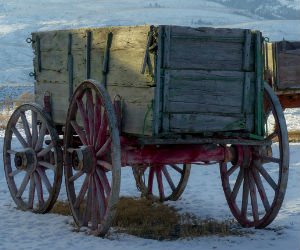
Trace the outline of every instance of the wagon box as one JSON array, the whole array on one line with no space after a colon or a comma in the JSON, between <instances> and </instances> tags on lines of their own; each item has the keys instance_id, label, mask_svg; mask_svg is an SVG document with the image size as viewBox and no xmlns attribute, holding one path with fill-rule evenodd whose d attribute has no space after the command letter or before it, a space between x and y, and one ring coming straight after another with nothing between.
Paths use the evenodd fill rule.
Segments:
<instances>
[{"instance_id":1,"label":"wagon box","mask_svg":"<svg viewBox=\"0 0 300 250\"><path fill-rule=\"evenodd\" d=\"M289 41L283 40L270 43L272 42L265 43L265 66L266 78L273 87L280 100L281 104L284 108L296 108L300 106L300 41Z\"/></svg>"},{"instance_id":2,"label":"wagon box","mask_svg":"<svg viewBox=\"0 0 300 250\"><path fill-rule=\"evenodd\" d=\"M195 28L174 26L137 26L135 27L114 27L38 32L32 34L33 46L35 55L34 64L36 82L35 89L37 102L43 105L45 93L51 95L51 107L53 119L56 124L64 124L68 105L74 90L83 80L91 78L96 80L105 85L112 99L117 96L122 98L122 132L133 135L159 137L177 134L188 134L231 131L240 131L246 134L262 135L262 96L263 88L261 66L261 33L257 31L234 29Z\"/></svg>"}]
</instances>

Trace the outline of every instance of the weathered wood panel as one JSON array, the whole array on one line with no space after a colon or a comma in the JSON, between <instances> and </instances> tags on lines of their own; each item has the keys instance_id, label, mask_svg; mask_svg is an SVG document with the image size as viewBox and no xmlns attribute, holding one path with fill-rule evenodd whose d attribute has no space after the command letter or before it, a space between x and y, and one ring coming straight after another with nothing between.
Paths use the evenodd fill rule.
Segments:
<instances>
[{"instance_id":1,"label":"weathered wood panel","mask_svg":"<svg viewBox=\"0 0 300 250\"><path fill-rule=\"evenodd\" d=\"M282 52L278 54L278 61L279 81L279 86L277 86L281 89L296 88L300 88L300 49L296 49L298 50L290 50L286 52Z\"/></svg>"},{"instance_id":2,"label":"weathered wood panel","mask_svg":"<svg viewBox=\"0 0 300 250\"><path fill-rule=\"evenodd\" d=\"M35 50L34 66L36 70L36 101L43 105L43 97L46 90L51 94L53 119L55 123L64 125L69 103L69 83L68 60L70 51L73 58L73 90L86 79L87 65L87 32L91 31L90 70L90 78L103 82L103 66L108 33L112 32L112 42L109 53L107 81L107 88L112 100L117 95L121 96L123 103L123 120L122 132L139 135L143 134L147 135L152 134L152 111L153 89L154 81L146 66L145 74L140 73L148 38L149 26L140 26L136 27L112 27L88 29L67 30L33 33L33 41L40 40L40 51L37 50L37 43L32 43ZM68 47L70 33L72 36L72 44L71 49ZM40 71L38 70L37 71L40 57L41 65ZM154 56L150 54L153 66L154 64Z\"/></svg>"},{"instance_id":3,"label":"weathered wood panel","mask_svg":"<svg viewBox=\"0 0 300 250\"><path fill-rule=\"evenodd\" d=\"M243 69L245 48L244 47L244 41L247 37L245 35L244 30L220 29L194 29L174 26L168 29L165 38L165 48L164 65L162 65L166 68L183 69L196 69L219 70L234 70L239 71ZM253 69L254 57L253 50L249 49L247 70ZM249 43L249 47L252 48L251 41L251 37L246 41Z\"/></svg>"},{"instance_id":4,"label":"weathered wood panel","mask_svg":"<svg viewBox=\"0 0 300 250\"><path fill-rule=\"evenodd\" d=\"M165 108L165 112L176 113L182 112L193 113L210 113L239 114L243 112L243 106L244 72L215 71L190 71L186 70L180 71L178 70L174 71L168 70L165 74L169 80L168 84L168 101ZM252 79L252 86L253 84L253 74L249 73ZM229 89L231 93L227 93Z\"/></svg>"},{"instance_id":5,"label":"weathered wood panel","mask_svg":"<svg viewBox=\"0 0 300 250\"><path fill-rule=\"evenodd\" d=\"M147 34L150 29L149 25L144 26L132 26L128 27L124 26L120 27L115 26L115 27L87 28L68 30L58 30L42 32L38 32L32 33L33 40L35 41L37 36L40 37L41 48L41 52L46 51L51 51L55 50L60 51L68 51L68 37L71 33L73 37L72 46L72 51L81 50L86 47L86 43L87 31L92 31L92 38L91 47L92 49L103 48L106 46L107 36L109 32L113 32L113 45L111 50L126 49L130 48L143 49L145 48L145 42L147 38Z\"/></svg>"},{"instance_id":6,"label":"weathered wood panel","mask_svg":"<svg viewBox=\"0 0 300 250\"><path fill-rule=\"evenodd\" d=\"M246 129L246 123L245 118L241 116L237 117L229 116L222 116L222 114L218 115L214 114L170 114L170 131L184 133L214 132L221 131L237 130Z\"/></svg>"}]
</instances>

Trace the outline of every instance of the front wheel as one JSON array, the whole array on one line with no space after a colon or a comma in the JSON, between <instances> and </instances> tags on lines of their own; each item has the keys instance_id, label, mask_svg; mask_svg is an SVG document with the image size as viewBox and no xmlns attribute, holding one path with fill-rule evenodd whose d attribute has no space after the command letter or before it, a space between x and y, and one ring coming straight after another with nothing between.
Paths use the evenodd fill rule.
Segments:
<instances>
[{"instance_id":1,"label":"front wheel","mask_svg":"<svg viewBox=\"0 0 300 250\"><path fill-rule=\"evenodd\" d=\"M70 206L73 217L78 226L84 226L89 228L91 233L98 235L105 235L109 229L116 210L116 206L119 198L121 171L120 140L116 116L109 96L103 86L98 83L91 80L86 80L77 88L72 98L69 108L66 122L64 143L65 177L65 182Z\"/></svg>"}]
</instances>

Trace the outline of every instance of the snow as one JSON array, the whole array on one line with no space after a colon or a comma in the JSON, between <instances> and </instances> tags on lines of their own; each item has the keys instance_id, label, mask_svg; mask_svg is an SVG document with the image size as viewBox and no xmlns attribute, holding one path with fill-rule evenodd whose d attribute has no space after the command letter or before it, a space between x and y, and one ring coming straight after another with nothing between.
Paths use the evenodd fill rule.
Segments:
<instances>
[{"instance_id":1,"label":"snow","mask_svg":"<svg viewBox=\"0 0 300 250\"><path fill-rule=\"evenodd\" d=\"M299 40L300 34L300 20L264 20L251 14L247 15L219 4L203 0L192 0L188 1L172 0L141 1L137 0L88 0L84 1L74 0L50 0L46 1L30 0L12 0L8 1L0 0L0 102L8 98L14 98L25 89L32 89L33 79L27 75L32 71L32 49L25 41L32 31L42 30L74 28L88 26L155 24L169 24L195 26L229 27L259 29L272 40ZM163 242L143 239L124 234L111 233L106 239L89 236L83 232L77 233L73 232L72 218L51 214L40 215L16 210L15 205L9 193L4 175L2 153L0 155L0 249L126 249L224 249L237 250L258 249L269 250L283 249L300 250L300 143L290 144L290 155L291 159L289 181L285 200L279 214L273 223L266 230L251 230L252 234L246 236L228 237L205 237L187 240L167 241ZM169 203L182 211L193 213L198 216L224 220L232 217L223 194L218 166L214 165L207 167L193 166L191 175L186 189L179 201ZM130 168L122 168L121 195L139 196ZM289 129L300 130L299 122L300 109L292 109L285 112ZM299 6L299 0L294 1L280 0L287 5ZM63 184L59 199L64 201L66 194ZM4 131L0 131L0 149L3 145Z\"/></svg>"}]
</instances>

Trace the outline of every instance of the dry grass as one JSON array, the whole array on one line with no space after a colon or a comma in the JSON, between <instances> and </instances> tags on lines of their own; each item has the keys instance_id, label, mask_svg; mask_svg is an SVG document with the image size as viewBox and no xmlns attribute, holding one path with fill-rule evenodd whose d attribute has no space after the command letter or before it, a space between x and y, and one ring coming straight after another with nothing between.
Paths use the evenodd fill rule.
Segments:
<instances>
[{"instance_id":1,"label":"dry grass","mask_svg":"<svg viewBox=\"0 0 300 250\"><path fill-rule=\"evenodd\" d=\"M6 125L10 117L13 110L17 107L25 103L29 103L34 101L34 96L32 93L28 92L24 92L24 93L14 100L8 99L0 103L0 129L5 129L6 127Z\"/></svg>"},{"instance_id":2,"label":"dry grass","mask_svg":"<svg viewBox=\"0 0 300 250\"><path fill-rule=\"evenodd\" d=\"M289 142L300 142L300 133L299 129L298 131L294 130L296 131L290 131L288 132L289 136Z\"/></svg>"},{"instance_id":3,"label":"dry grass","mask_svg":"<svg viewBox=\"0 0 300 250\"><path fill-rule=\"evenodd\" d=\"M33 93L27 92L22 93L19 97L14 100L14 102L15 106L17 107L25 103L30 103L34 102L34 97Z\"/></svg>"},{"instance_id":4,"label":"dry grass","mask_svg":"<svg viewBox=\"0 0 300 250\"><path fill-rule=\"evenodd\" d=\"M51 213L59 214L62 215L67 216L71 215L71 213L68 202L66 201L56 201L55 205L54 206L51 211Z\"/></svg>"},{"instance_id":5,"label":"dry grass","mask_svg":"<svg viewBox=\"0 0 300 250\"><path fill-rule=\"evenodd\" d=\"M159 240L175 240L181 238L191 238L203 236L214 235L224 236L231 235L242 235L246 233L238 229L240 228L233 220L219 221L212 219L201 219L191 214L186 213L182 214L178 213L174 208L161 203L155 203L145 199L137 199L126 197L122 197L118 203L116 215L113 225L117 232L126 233L140 237L145 238ZM63 215L70 215L70 211L67 202L57 202L51 212Z\"/></svg>"}]
</instances>

